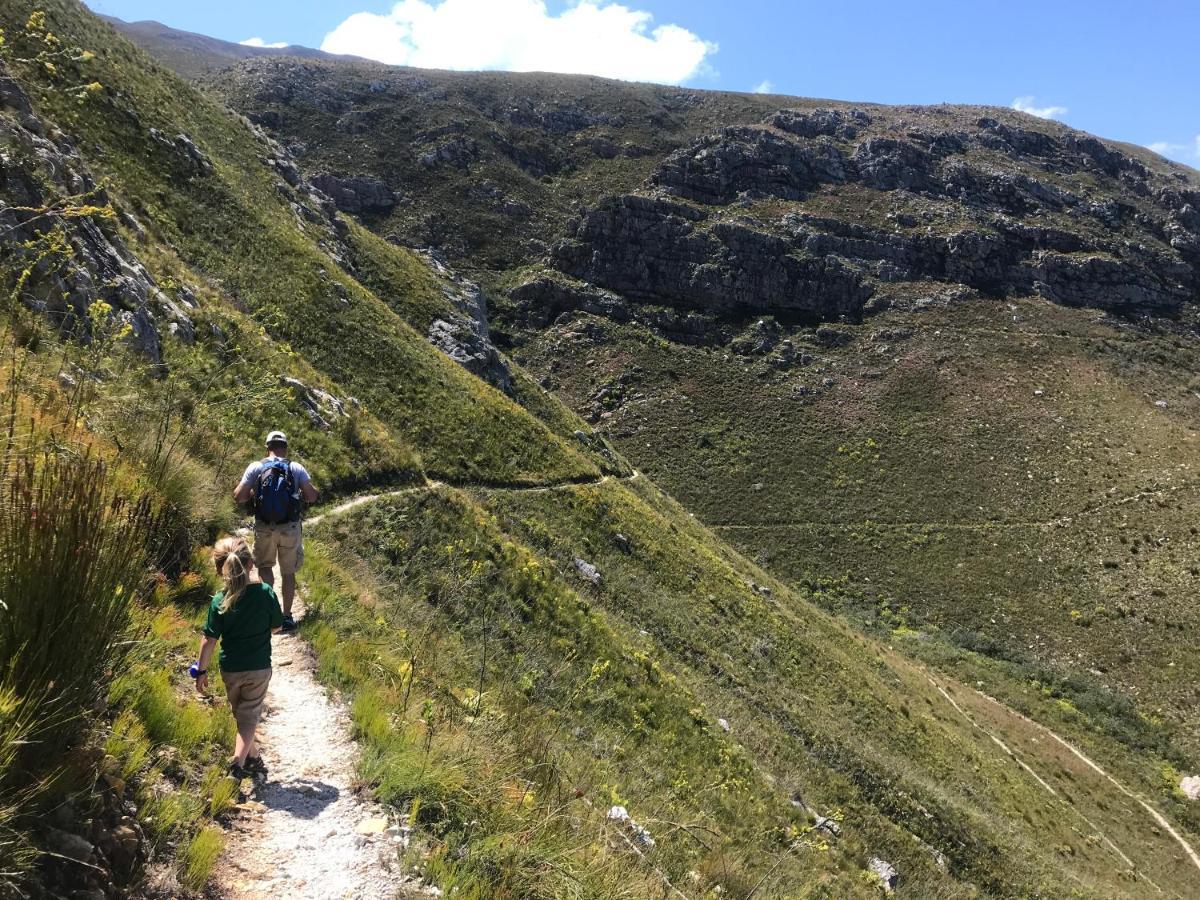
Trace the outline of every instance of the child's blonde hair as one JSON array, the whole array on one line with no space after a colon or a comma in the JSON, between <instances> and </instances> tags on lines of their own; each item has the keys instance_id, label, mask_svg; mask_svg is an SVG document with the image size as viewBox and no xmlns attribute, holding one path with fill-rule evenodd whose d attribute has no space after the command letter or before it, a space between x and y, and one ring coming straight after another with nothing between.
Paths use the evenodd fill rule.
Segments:
<instances>
[{"instance_id":1,"label":"child's blonde hair","mask_svg":"<svg viewBox=\"0 0 1200 900\"><path fill-rule=\"evenodd\" d=\"M235 607L250 581L250 570L252 563L251 551L244 539L239 537L228 537L219 541L213 548L213 560L217 571L224 580L224 591L219 610L224 613Z\"/></svg>"}]
</instances>

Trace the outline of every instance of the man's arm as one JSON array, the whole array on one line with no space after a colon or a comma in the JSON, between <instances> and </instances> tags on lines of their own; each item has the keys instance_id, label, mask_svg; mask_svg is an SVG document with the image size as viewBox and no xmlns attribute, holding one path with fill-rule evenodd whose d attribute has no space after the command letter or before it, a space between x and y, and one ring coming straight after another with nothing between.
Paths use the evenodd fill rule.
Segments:
<instances>
[{"instance_id":1,"label":"man's arm","mask_svg":"<svg viewBox=\"0 0 1200 900\"><path fill-rule=\"evenodd\" d=\"M236 504L240 505L248 503L253 498L253 483L258 472L259 462L253 462L246 468L240 481L233 493L233 498Z\"/></svg>"},{"instance_id":2,"label":"man's arm","mask_svg":"<svg viewBox=\"0 0 1200 900\"><path fill-rule=\"evenodd\" d=\"M300 495L306 504L312 504L318 499L318 490L312 485L310 475L305 468L299 464L293 463L293 467L296 474L296 480Z\"/></svg>"}]
</instances>

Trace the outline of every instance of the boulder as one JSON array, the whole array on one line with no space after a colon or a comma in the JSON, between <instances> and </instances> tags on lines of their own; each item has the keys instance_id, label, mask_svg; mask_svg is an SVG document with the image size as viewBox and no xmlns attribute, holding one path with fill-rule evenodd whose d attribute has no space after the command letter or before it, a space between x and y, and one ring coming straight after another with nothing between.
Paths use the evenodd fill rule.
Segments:
<instances>
[{"instance_id":1,"label":"boulder","mask_svg":"<svg viewBox=\"0 0 1200 900\"><path fill-rule=\"evenodd\" d=\"M573 564L577 572L586 580L595 585L599 585L602 579L597 567L579 557L573 558Z\"/></svg>"},{"instance_id":2,"label":"boulder","mask_svg":"<svg viewBox=\"0 0 1200 900\"><path fill-rule=\"evenodd\" d=\"M890 863L878 857L872 857L868 864L868 871L878 877L882 884L885 892L890 893L894 891L899 881L899 874L897 869Z\"/></svg>"},{"instance_id":3,"label":"boulder","mask_svg":"<svg viewBox=\"0 0 1200 900\"><path fill-rule=\"evenodd\" d=\"M381 179L364 176L346 176L329 173L318 173L310 179L312 185L332 199L338 210L352 214L387 211L396 205L396 195Z\"/></svg>"},{"instance_id":4,"label":"boulder","mask_svg":"<svg viewBox=\"0 0 1200 900\"><path fill-rule=\"evenodd\" d=\"M53 852L69 859L82 863L88 863L93 859L96 849L88 840L78 835L52 827L47 827L45 831L47 847Z\"/></svg>"},{"instance_id":5,"label":"boulder","mask_svg":"<svg viewBox=\"0 0 1200 900\"><path fill-rule=\"evenodd\" d=\"M328 430L332 427L331 420L342 418L346 415L345 404L342 400L323 390L307 385L298 379L288 376L281 376L281 383L290 390L294 398L302 406L314 425L322 430Z\"/></svg>"}]
</instances>

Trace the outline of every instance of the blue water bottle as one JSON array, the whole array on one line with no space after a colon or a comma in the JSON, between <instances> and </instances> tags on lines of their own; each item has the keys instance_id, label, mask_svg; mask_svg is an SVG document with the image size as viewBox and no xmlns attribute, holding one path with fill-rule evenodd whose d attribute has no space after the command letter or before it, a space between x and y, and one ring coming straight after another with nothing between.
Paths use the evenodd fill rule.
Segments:
<instances>
[{"instance_id":1,"label":"blue water bottle","mask_svg":"<svg viewBox=\"0 0 1200 900\"><path fill-rule=\"evenodd\" d=\"M199 677L201 673L198 663L199 662L195 662L190 665L188 669L188 673L191 678L195 679Z\"/></svg>"}]
</instances>

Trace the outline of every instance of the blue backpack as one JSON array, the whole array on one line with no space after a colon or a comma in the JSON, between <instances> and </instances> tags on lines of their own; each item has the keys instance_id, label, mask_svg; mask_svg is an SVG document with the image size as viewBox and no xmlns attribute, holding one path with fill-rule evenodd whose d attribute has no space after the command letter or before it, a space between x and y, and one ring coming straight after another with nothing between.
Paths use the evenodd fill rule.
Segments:
<instances>
[{"instance_id":1,"label":"blue backpack","mask_svg":"<svg viewBox=\"0 0 1200 900\"><path fill-rule=\"evenodd\" d=\"M299 504L296 495L295 481L289 461L284 459L273 459L264 463L259 473L254 505L256 517L263 522L269 524L281 524L299 519Z\"/></svg>"}]
</instances>

